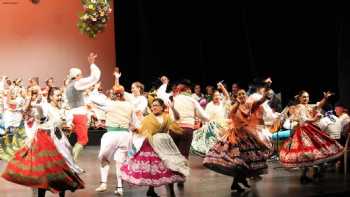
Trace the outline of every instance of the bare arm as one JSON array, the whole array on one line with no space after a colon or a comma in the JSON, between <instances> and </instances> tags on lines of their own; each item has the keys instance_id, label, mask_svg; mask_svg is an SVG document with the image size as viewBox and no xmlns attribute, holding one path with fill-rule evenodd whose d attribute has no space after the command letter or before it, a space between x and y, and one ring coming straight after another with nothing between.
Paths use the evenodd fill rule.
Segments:
<instances>
[{"instance_id":1,"label":"bare arm","mask_svg":"<svg viewBox=\"0 0 350 197\"><path fill-rule=\"evenodd\" d=\"M254 102L252 108L254 110L257 108L266 101L267 97L268 89L266 90L265 91L262 97L262 98L257 101Z\"/></svg>"},{"instance_id":2,"label":"bare arm","mask_svg":"<svg viewBox=\"0 0 350 197\"><path fill-rule=\"evenodd\" d=\"M119 80L119 79L121 76L121 72L119 72L119 69L118 66L113 74L115 78L115 83L114 84L115 86L120 85Z\"/></svg>"},{"instance_id":3,"label":"bare arm","mask_svg":"<svg viewBox=\"0 0 350 197\"><path fill-rule=\"evenodd\" d=\"M320 102L318 103L317 108L318 108L320 109L324 107L327 102L328 98L334 94L329 91L327 92L323 92L324 96Z\"/></svg>"},{"instance_id":4,"label":"bare arm","mask_svg":"<svg viewBox=\"0 0 350 197\"><path fill-rule=\"evenodd\" d=\"M120 85L120 81L119 80L122 74L123 73L119 72L119 68L116 68L115 72L113 74L115 78L115 81L114 86L116 86ZM127 101L130 101L133 97L134 96L130 93L126 91L124 91L124 96Z\"/></svg>"},{"instance_id":5,"label":"bare arm","mask_svg":"<svg viewBox=\"0 0 350 197\"><path fill-rule=\"evenodd\" d=\"M311 117L308 115L308 111L306 110L306 106L303 106L299 105L299 110L298 108L299 116L298 118L300 122L307 122L312 123L319 120L321 116L319 115L321 114L316 114L315 116Z\"/></svg>"},{"instance_id":6,"label":"bare arm","mask_svg":"<svg viewBox=\"0 0 350 197\"><path fill-rule=\"evenodd\" d=\"M225 99L226 100L230 100L230 97L228 92L222 83L218 83L218 88L223 92Z\"/></svg>"},{"instance_id":7,"label":"bare arm","mask_svg":"<svg viewBox=\"0 0 350 197\"><path fill-rule=\"evenodd\" d=\"M230 111L230 117L232 117L237 111L240 104L238 100L237 99L237 103L236 101L232 106L231 110Z\"/></svg>"},{"instance_id":8,"label":"bare arm","mask_svg":"<svg viewBox=\"0 0 350 197\"><path fill-rule=\"evenodd\" d=\"M179 120L180 118L180 114L179 113L175 108L173 103L173 101L170 105L171 110L173 114L173 116L175 120Z\"/></svg>"}]
</instances>

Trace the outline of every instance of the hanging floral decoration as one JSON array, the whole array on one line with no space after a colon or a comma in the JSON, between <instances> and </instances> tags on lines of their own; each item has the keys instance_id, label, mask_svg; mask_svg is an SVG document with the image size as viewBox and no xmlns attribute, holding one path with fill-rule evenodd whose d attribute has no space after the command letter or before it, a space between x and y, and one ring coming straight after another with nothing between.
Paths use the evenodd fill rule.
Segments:
<instances>
[{"instance_id":1,"label":"hanging floral decoration","mask_svg":"<svg viewBox=\"0 0 350 197\"><path fill-rule=\"evenodd\" d=\"M81 0L81 2L83 6L84 11L80 14L79 19L77 25L81 33L85 34L91 38L95 38L97 34L103 31L104 31L105 27L106 27L109 16L112 11L111 7L110 6L110 0Z\"/></svg>"}]
</instances>

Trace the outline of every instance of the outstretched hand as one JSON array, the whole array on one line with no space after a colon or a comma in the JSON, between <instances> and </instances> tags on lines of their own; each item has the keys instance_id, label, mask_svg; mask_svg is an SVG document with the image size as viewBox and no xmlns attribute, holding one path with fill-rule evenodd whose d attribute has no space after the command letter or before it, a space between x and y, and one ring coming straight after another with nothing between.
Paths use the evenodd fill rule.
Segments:
<instances>
[{"instance_id":1,"label":"outstretched hand","mask_svg":"<svg viewBox=\"0 0 350 197\"><path fill-rule=\"evenodd\" d=\"M225 88L223 84L220 82L216 84L218 85L217 86L219 90L223 90Z\"/></svg>"},{"instance_id":2,"label":"outstretched hand","mask_svg":"<svg viewBox=\"0 0 350 197\"><path fill-rule=\"evenodd\" d=\"M119 79L121 77L122 73L120 72L115 71L113 74L115 77L115 78Z\"/></svg>"},{"instance_id":3,"label":"outstretched hand","mask_svg":"<svg viewBox=\"0 0 350 197\"><path fill-rule=\"evenodd\" d=\"M272 81L270 77L269 77L263 81L268 84L272 84Z\"/></svg>"},{"instance_id":4,"label":"outstretched hand","mask_svg":"<svg viewBox=\"0 0 350 197\"><path fill-rule=\"evenodd\" d=\"M329 91L326 92L323 92L324 98L325 98L327 99L331 96L335 94Z\"/></svg>"},{"instance_id":5,"label":"outstretched hand","mask_svg":"<svg viewBox=\"0 0 350 197\"><path fill-rule=\"evenodd\" d=\"M94 64L95 63L95 59L99 56L95 53L91 52L88 57L88 60L89 64Z\"/></svg>"}]
</instances>

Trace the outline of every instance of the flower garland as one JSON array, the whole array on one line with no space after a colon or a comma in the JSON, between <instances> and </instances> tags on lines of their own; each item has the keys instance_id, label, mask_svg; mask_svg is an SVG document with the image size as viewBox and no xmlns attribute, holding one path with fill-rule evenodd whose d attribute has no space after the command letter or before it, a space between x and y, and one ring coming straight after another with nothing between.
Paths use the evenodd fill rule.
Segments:
<instances>
[{"instance_id":1,"label":"flower garland","mask_svg":"<svg viewBox=\"0 0 350 197\"><path fill-rule=\"evenodd\" d=\"M83 5L84 12L80 14L79 20L77 24L78 27L81 33L85 34L91 38L95 38L97 34L98 33L102 32L105 28L109 17L109 14L113 11L110 7L109 2L111 0L80 0Z\"/></svg>"}]
</instances>

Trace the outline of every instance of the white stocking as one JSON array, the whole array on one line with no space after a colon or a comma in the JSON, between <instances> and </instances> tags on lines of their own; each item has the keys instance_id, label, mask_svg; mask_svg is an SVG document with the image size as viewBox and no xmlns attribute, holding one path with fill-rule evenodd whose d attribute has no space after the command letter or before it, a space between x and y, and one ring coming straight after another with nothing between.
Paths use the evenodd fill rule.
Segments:
<instances>
[{"instance_id":1,"label":"white stocking","mask_svg":"<svg viewBox=\"0 0 350 197\"><path fill-rule=\"evenodd\" d=\"M122 191L122 186L123 188L122 184L121 171L121 169L122 163L116 162L116 171L117 181L117 185L118 191Z\"/></svg>"},{"instance_id":2,"label":"white stocking","mask_svg":"<svg viewBox=\"0 0 350 197\"><path fill-rule=\"evenodd\" d=\"M102 163L100 168L101 178L101 182L103 183L107 183L107 179L109 170L109 166L110 168L109 164L105 164L103 167Z\"/></svg>"}]
</instances>

